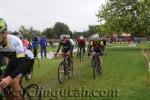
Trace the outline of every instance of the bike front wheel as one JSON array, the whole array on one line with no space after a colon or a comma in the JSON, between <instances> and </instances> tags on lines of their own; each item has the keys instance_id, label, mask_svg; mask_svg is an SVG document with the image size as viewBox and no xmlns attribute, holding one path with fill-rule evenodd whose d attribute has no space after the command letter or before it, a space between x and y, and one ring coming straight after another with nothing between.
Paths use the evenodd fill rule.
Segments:
<instances>
[{"instance_id":1,"label":"bike front wheel","mask_svg":"<svg viewBox=\"0 0 150 100\"><path fill-rule=\"evenodd\" d=\"M83 60L83 51L80 51L80 62L84 61Z\"/></svg>"},{"instance_id":2,"label":"bike front wheel","mask_svg":"<svg viewBox=\"0 0 150 100\"><path fill-rule=\"evenodd\" d=\"M65 66L62 62L59 64L58 71L58 80L60 84L64 82L66 72L65 74Z\"/></svg>"},{"instance_id":3,"label":"bike front wheel","mask_svg":"<svg viewBox=\"0 0 150 100\"><path fill-rule=\"evenodd\" d=\"M68 78L70 79L73 75L73 62L71 61L70 65L68 67Z\"/></svg>"},{"instance_id":4,"label":"bike front wheel","mask_svg":"<svg viewBox=\"0 0 150 100\"><path fill-rule=\"evenodd\" d=\"M29 85L23 89L23 99L26 100L41 100L41 95L40 90L38 85L35 84L31 84Z\"/></svg>"}]
</instances>

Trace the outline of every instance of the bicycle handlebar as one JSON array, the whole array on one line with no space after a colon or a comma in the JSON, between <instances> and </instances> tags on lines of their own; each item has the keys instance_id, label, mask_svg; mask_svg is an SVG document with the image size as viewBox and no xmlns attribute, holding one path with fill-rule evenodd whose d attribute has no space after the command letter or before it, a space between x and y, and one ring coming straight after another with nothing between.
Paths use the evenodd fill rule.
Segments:
<instances>
[{"instance_id":1,"label":"bicycle handlebar","mask_svg":"<svg viewBox=\"0 0 150 100\"><path fill-rule=\"evenodd\" d=\"M57 58L57 55L61 55L61 57L66 58L69 56L68 53L56 53L58 54L54 54L55 58Z\"/></svg>"}]
</instances>

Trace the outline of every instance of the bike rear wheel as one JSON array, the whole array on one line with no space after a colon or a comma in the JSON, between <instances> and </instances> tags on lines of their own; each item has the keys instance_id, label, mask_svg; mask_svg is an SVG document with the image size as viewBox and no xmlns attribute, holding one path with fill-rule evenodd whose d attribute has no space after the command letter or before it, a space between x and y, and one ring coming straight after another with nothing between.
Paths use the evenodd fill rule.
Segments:
<instances>
[{"instance_id":1,"label":"bike rear wheel","mask_svg":"<svg viewBox=\"0 0 150 100\"><path fill-rule=\"evenodd\" d=\"M81 50L79 54L80 54L80 62L84 61L83 60L83 51Z\"/></svg>"},{"instance_id":2,"label":"bike rear wheel","mask_svg":"<svg viewBox=\"0 0 150 100\"><path fill-rule=\"evenodd\" d=\"M96 60L96 74L99 75L101 74L101 66L100 59L98 57Z\"/></svg>"},{"instance_id":3,"label":"bike rear wheel","mask_svg":"<svg viewBox=\"0 0 150 100\"><path fill-rule=\"evenodd\" d=\"M95 69L96 65L95 58L94 56L91 60L91 63L93 71L93 77L95 81L96 76Z\"/></svg>"},{"instance_id":4,"label":"bike rear wheel","mask_svg":"<svg viewBox=\"0 0 150 100\"><path fill-rule=\"evenodd\" d=\"M93 57L95 58L92 58L91 62L93 70L93 77L95 81L96 77L97 76L100 74L100 69L101 71L100 66L100 62L98 57Z\"/></svg>"}]
</instances>

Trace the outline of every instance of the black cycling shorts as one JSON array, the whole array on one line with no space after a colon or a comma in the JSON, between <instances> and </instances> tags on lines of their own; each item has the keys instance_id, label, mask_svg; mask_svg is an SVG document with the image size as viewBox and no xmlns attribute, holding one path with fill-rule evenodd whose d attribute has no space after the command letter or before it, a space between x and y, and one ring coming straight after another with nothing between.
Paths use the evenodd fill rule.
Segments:
<instances>
[{"instance_id":1,"label":"black cycling shorts","mask_svg":"<svg viewBox=\"0 0 150 100\"><path fill-rule=\"evenodd\" d=\"M4 77L10 76L11 78L15 78L16 76L20 74L24 76L30 69L31 66L30 66L28 61L25 59L27 59L25 56L24 58L20 58L10 59L9 63L8 64L4 73Z\"/></svg>"},{"instance_id":2,"label":"black cycling shorts","mask_svg":"<svg viewBox=\"0 0 150 100\"><path fill-rule=\"evenodd\" d=\"M32 72L34 63L34 59L32 59L28 58L27 60L28 66L31 68L26 72L28 73Z\"/></svg>"}]
</instances>

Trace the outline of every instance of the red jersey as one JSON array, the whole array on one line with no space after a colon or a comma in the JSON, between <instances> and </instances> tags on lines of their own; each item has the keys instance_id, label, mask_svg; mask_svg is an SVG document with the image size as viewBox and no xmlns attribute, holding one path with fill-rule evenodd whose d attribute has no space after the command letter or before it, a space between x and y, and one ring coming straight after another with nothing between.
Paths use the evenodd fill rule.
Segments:
<instances>
[{"instance_id":1,"label":"red jersey","mask_svg":"<svg viewBox=\"0 0 150 100\"><path fill-rule=\"evenodd\" d=\"M80 39L78 38L77 40L78 46L85 46L85 39Z\"/></svg>"},{"instance_id":2,"label":"red jersey","mask_svg":"<svg viewBox=\"0 0 150 100\"><path fill-rule=\"evenodd\" d=\"M29 47L29 43L26 39L22 39L23 46L27 48Z\"/></svg>"}]
</instances>

